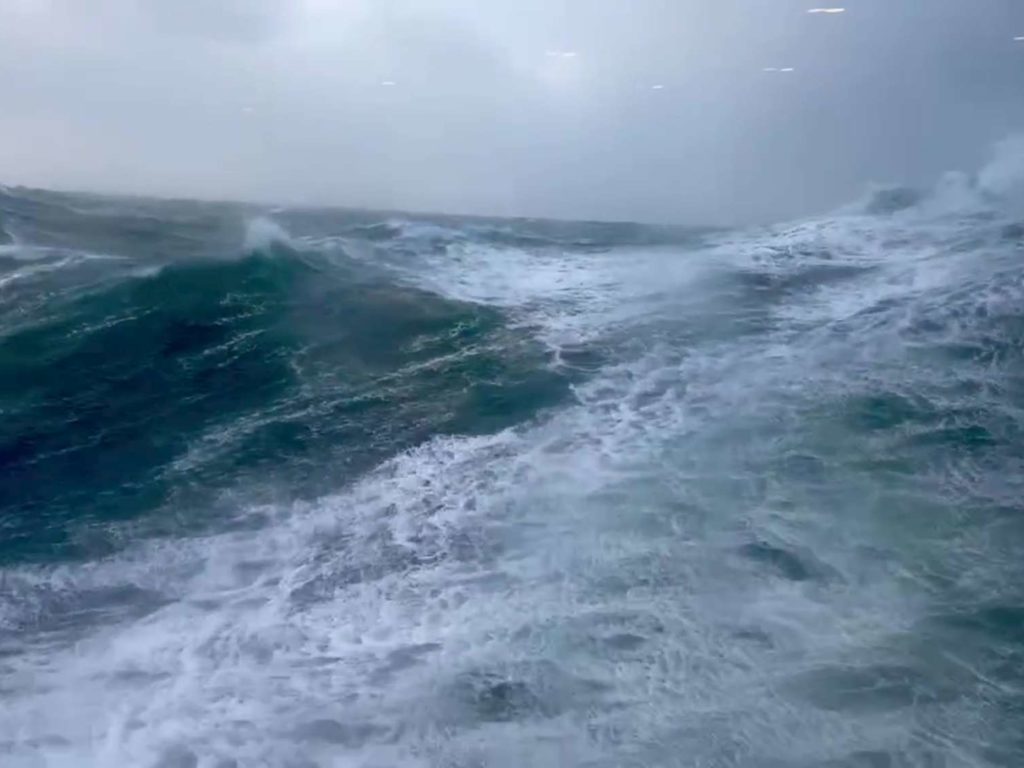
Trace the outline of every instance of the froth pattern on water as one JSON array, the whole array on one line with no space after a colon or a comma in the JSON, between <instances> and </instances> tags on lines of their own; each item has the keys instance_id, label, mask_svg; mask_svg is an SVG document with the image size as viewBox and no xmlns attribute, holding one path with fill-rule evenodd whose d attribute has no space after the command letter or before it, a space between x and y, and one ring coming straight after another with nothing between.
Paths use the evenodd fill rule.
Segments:
<instances>
[{"instance_id":1,"label":"froth pattern on water","mask_svg":"<svg viewBox=\"0 0 1024 768\"><path fill-rule=\"evenodd\" d=\"M786 579L762 586L743 576L744 566L715 563L734 542L736 515L716 515L684 477L661 476L657 443L686 424L670 398L650 399L666 373L652 361L647 375L634 368L612 402L608 381L584 395L590 402L531 430L472 440L438 440L395 460L345 494L290 512L272 529L158 547L91 569L92 586L76 571L68 580L84 594L127 582L144 595L153 590L167 603L146 619L98 630L69 652L43 648L22 657L8 677L13 687L32 686L9 723L16 731L65 711L81 733L61 732L83 751L64 750L69 764L82 759L144 763L181 749L273 765L300 752L326 765L369 764L382 760L464 761L474 756L500 766L530 757L542 764L612 755L627 730L639 740L627 749L655 750L683 719L710 706L744 739L755 738L757 690L769 682L750 675L759 652L781 642L827 654L846 632L868 622L896 627L891 595L876 594L885 623L863 606L816 604ZM96 721L75 708L83 684L104 700ZM561 746L546 756L526 744L545 735L560 735ZM587 730L572 726L583 711L591 714ZM97 731L110 740L108 753L93 738ZM46 667L25 668L36 652ZM683 741L693 750L700 740L691 732ZM338 755L338 742L357 753Z\"/></svg>"},{"instance_id":2,"label":"froth pattern on water","mask_svg":"<svg viewBox=\"0 0 1024 768\"><path fill-rule=\"evenodd\" d=\"M892 217L845 215L711 240L671 264L665 252L570 255L495 249L458 253L458 269L435 256L405 266L405 277L453 297L499 307L558 340L601 345L618 331L635 333L637 345L616 345L592 376L575 384L575 402L496 435L433 438L383 464L348 487L307 504L267 507L265 527L143 545L102 561L6 571L4 686L0 735L12 765L507 766L531 765L912 766L1013 765L1019 728L1021 637L1012 607L1020 603L1018 468L1021 281L1018 244L1003 237L1004 218L943 217L915 210ZM602 309L621 303L630 310L609 317Z\"/></svg>"}]
</instances>

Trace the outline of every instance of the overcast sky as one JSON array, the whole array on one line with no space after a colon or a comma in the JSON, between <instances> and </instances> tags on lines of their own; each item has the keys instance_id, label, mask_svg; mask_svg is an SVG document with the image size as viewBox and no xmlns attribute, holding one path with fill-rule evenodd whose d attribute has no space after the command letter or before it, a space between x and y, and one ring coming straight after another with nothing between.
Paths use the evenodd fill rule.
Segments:
<instances>
[{"instance_id":1,"label":"overcast sky","mask_svg":"<svg viewBox=\"0 0 1024 768\"><path fill-rule=\"evenodd\" d=\"M977 168L995 140L1024 130L1024 40L1024 0L845 0L846 13L807 13L817 2L797 0L0 0L0 182L73 189L516 215L717 223L776 219L827 209L855 197L868 182L926 182L944 170Z\"/></svg>"}]
</instances>

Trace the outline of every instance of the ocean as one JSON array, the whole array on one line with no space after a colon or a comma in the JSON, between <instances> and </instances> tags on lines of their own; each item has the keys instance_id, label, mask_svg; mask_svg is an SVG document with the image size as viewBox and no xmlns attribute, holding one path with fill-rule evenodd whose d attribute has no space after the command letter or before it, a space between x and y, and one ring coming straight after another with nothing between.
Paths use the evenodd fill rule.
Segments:
<instances>
[{"instance_id":1,"label":"ocean","mask_svg":"<svg viewBox=\"0 0 1024 768\"><path fill-rule=\"evenodd\" d=\"M832 214L774 226L728 229L490 219L127 198L0 189L0 757L3 767L231 768L430 767L956 768L1024 765L1024 220L1008 204L1014 177L1003 158L977 174L949 176L933 190L882 189Z\"/></svg>"}]
</instances>

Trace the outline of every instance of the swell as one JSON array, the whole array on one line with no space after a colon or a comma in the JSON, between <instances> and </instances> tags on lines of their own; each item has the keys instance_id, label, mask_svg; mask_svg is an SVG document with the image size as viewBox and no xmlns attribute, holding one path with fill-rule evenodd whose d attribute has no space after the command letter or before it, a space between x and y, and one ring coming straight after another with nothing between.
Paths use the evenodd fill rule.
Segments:
<instances>
[{"instance_id":1,"label":"swell","mask_svg":"<svg viewBox=\"0 0 1024 768\"><path fill-rule=\"evenodd\" d=\"M498 219L482 217L459 217L436 214L417 216L401 213L325 210L285 210L274 213L290 230L301 231L312 236L338 236L380 244L441 251L450 247L473 244L513 249L561 249L571 251L601 251L628 246L657 246L661 245L692 246L715 230L711 228L674 225L648 225L625 222L585 222L538 219Z\"/></svg>"},{"instance_id":2,"label":"swell","mask_svg":"<svg viewBox=\"0 0 1024 768\"><path fill-rule=\"evenodd\" d=\"M57 306L50 302L0 336L0 406L6 416L0 428L0 503L5 531L0 562L97 556L119 545L111 523L136 520L135 534L198 531L219 519L217 498L229 489L243 489L250 501L285 485L298 499L336 487L386 457L438 433L477 433L507 426L567 397L568 381L547 369L545 355L525 337L508 332L498 312L392 284L334 256L331 260L273 243L266 250L236 259L174 262L143 274L115 274L68 291Z\"/></svg>"},{"instance_id":3,"label":"swell","mask_svg":"<svg viewBox=\"0 0 1024 768\"><path fill-rule=\"evenodd\" d=\"M924 200L900 210L844 215L716 238L705 249L615 251L483 247L475 240L432 246L411 233L374 240L373 256L404 249L423 255L403 271L329 247L310 253L278 236L241 259L177 265L143 279L161 283L160 299L204 286L167 280L186 268L230 272L216 306L260 270L284 270L246 301L249 319L266 311L288 363L288 386L259 407L196 431L188 450L164 465L186 485L213 485L262 427L290 412L314 430L333 430L320 453L298 451L281 502L262 508L270 522L256 530L222 524L205 536L146 542L92 563L6 569L0 611L8 717L0 718L0 743L19 765L34 765L40 752L71 764L148 765L244 764L669 765L680 761L739 767L1018 765L1022 706L1020 454L1024 284L1012 221L973 205L948 216ZM523 389L472 402L458 431L519 422L516 428L473 437L443 435L467 392L513 380L567 384L542 366L535 337L565 351L573 340L601 353L568 402L536 420L516 411ZM432 434L338 488L359 445L393 444L395 424ZM334 491L295 505L291 494L317 472L330 472ZM386 396L359 433L349 391ZM292 459L276 435L256 476L272 475ZM179 359L191 361L211 346L186 346Z\"/></svg>"},{"instance_id":4,"label":"swell","mask_svg":"<svg viewBox=\"0 0 1024 768\"><path fill-rule=\"evenodd\" d=\"M759 238L751 259L728 248L747 271L719 281L675 285L659 270L667 304L695 314L671 319L720 325L723 314L746 313L756 294L759 326L699 337L685 350L644 335L639 354L609 365L577 388L578 402L523 428L476 439L433 439L397 455L340 492L286 510L274 525L146 548L81 569L21 570L10 589L38 614L11 607L18 632L52 635L117 624L48 665L36 690L30 662L12 661L13 724L73 757L90 754L94 731L116 742L107 761L145 765L226 761L284 764L293 759L403 763L424 752L440 763L548 764L671 764L679 753L729 766L1014 765L1020 721L1020 527L1013 477L1019 417L1007 392L1019 367L1020 268L994 222L984 231L909 232L872 222L870 238L852 238L850 228L816 224ZM108 705L64 721L47 713L79 704L78 685ZM946 345L970 341L993 354L957 357ZM855 268L819 275L822 253ZM882 234L906 245L879 253L871 245ZM777 291L747 277L759 271L775 279ZM711 305L684 299L718 289ZM535 746L555 733L559 754ZM721 252L692 255L716 263Z\"/></svg>"}]
</instances>

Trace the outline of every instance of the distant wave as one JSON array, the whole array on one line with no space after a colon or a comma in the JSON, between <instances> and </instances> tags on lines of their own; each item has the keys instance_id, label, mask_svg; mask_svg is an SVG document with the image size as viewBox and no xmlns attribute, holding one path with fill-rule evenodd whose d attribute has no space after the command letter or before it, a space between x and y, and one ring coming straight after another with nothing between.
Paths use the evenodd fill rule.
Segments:
<instances>
[{"instance_id":1,"label":"distant wave","mask_svg":"<svg viewBox=\"0 0 1024 768\"><path fill-rule=\"evenodd\" d=\"M976 173L953 171L945 173L933 188L925 190L899 186L875 186L864 198L845 210L872 215L884 215L910 211L931 215L941 215L995 211L1016 216L1024 216L1024 136L1013 136L996 144L989 161Z\"/></svg>"},{"instance_id":2,"label":"distant wave","mask_svg":"<svg viewBox=\"0 0 1024 768\"><path fill-rule=\"evenodd\" d=\"M686 244L713 230L708 228L646 225L626 223L586 222L565 222L532 219L489 223L471 219L454 220L449 217L439 217L435 220L404 219L392 217L383 222L355 226L345 231L346 236L374 241L400 241L438 248L456 244L474 243L515 248L565 248L579 250L607 248L631 245Z\"/></svg>"}]
</instances>

